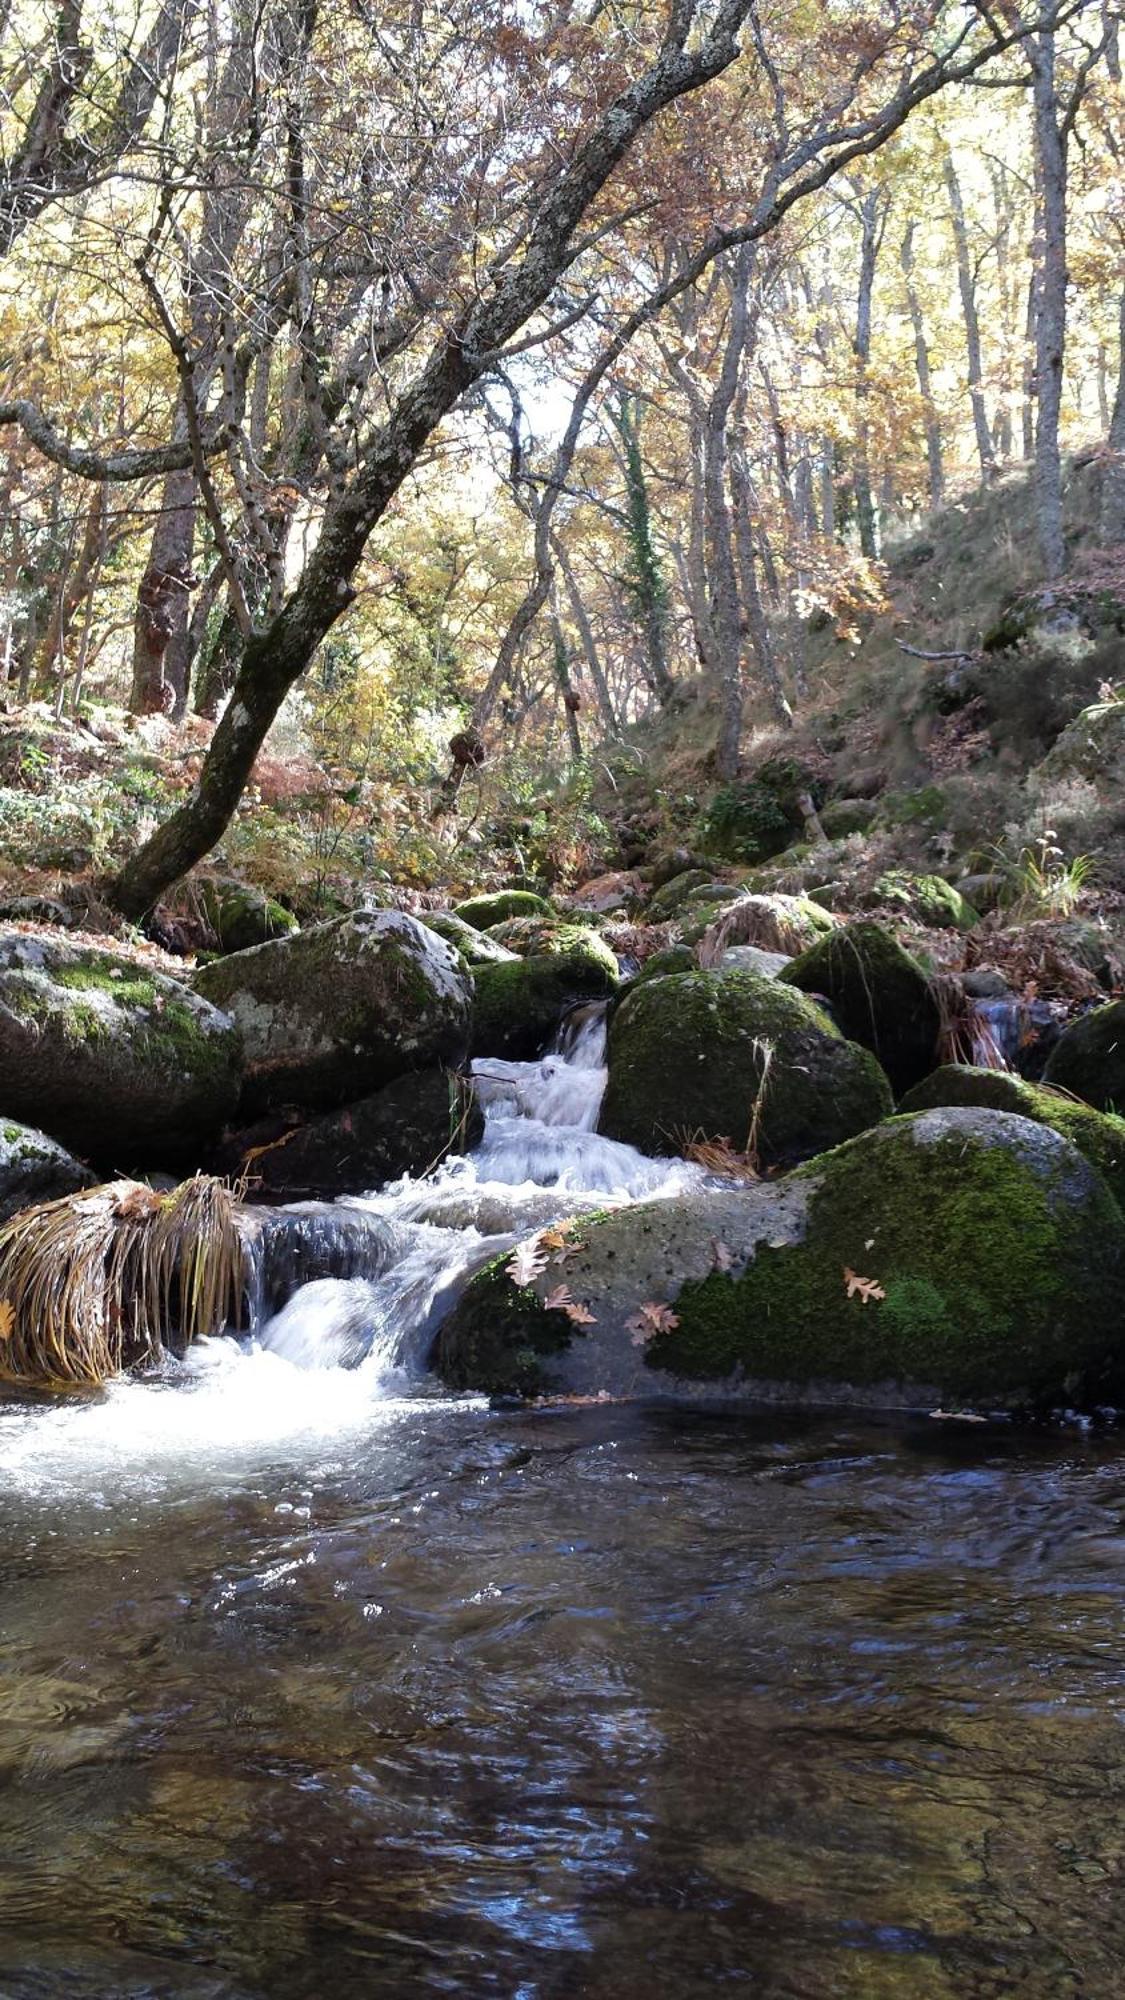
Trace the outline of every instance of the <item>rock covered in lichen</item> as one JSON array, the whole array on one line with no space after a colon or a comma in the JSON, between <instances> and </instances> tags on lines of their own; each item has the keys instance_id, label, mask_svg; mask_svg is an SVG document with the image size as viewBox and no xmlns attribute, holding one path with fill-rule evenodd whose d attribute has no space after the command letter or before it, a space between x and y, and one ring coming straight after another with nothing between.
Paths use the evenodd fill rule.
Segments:
<instances>
[{"instance_id":1,"label":"rock covered in lichen","mask_svg":"<svg viewBox=\"0 0 1125 2000\"><path fill-rule=\"evenodd\" d=\"M676 1154L693 1141L723 1139L737 1151L753 1150L762 1168L793 1164L887 1117L894 1107L887 1079L869 1052L844 1039L824 1011L806 996L760 974L737 970L672 975L643 982L627 995L613 1016L608 1045L608 1083L598 1129L649 1154Z\"/></svg>"},{"instance_id":2,"label":"rock covered in lichen","mask_svg":"<svg viewBox=\"0 0 1125 2000\"><path fill-rule=\"evenodd\" d=\"M9 1120L0 1120L0 1223L30 1205L56 1200L94 1184L95 1176L59 1144L35 1128Z\"/></svg>"},{"instance_id":3,"label":"rock covered in lichen","mask_svg":"<svg viewBox=\"0 0 1125 2000\"><path fill-rule=\"evenodd\" d=\"M846 1036L875 1053L898 1095L913 1086L935 1066L942 1014L932 982L923 969L880 924L860 920L832 931L800 956L780 975L783 983L827 999Z\"/></svg>"},{"instance_id":4,"label":"rock covered in lichen","mask_svg":"<svg viewBox=\"0 0 1125 2000\"><path fill-rule=\"evenodd\" d=\"M408 914L390 909L345 916L203 967L193 976L198 992L230 1012L243 1032L246 1054L244 1107L255 1113L289 1104L316 1110L329 1109L376 1090L407 1071L460 1062L467 1047L472 1000L471 980L451 946Z\"/></svg>"},{"instance_id":5,"label":"rock covered in lichen","mask_svg":"<svg viewBox=\"0 0 1125 2000\"><path fill-rule=\"evenodd\" d=\"M427 911L421 919L426 929L432 931L452 945L463 963L471 970L480 965L510 962L518 955L495 939L457 916L451 911Z\"/></svg>"},{"instance_id":6,"label":"rock covered in lichen","mask_svg":"<svg viewBox=\"0 0 1125 2000\"><path fill-rule=\"evenodd\" d=\"M519 956L583 956L602 964L610 978L616 978L618 970L617 959L609 945L589 923L561 918L517 917L494 926L488 934L489 938Z\"/></svg>"},{"instance_id":7,"label":"rock covered in lichen","mask_svg":"<svg viewBox=\"0 0 1125 2000\"><path fill-rule=\"evenodd\" d=\"M1100 1110L1115 1110L1125 1115L1125 1000L1118 1000L1081 1016L1069 1026L1052 1051L1044 1073L1044 1081L1072 1093Z\"/></svg>"},{"instance_id":8,"label":"rock covered in lichen","mask_svg":"<svg viewBox=\"0 0 1125 2000\"><path fill-rule=\"evenodd\" d=\"M228 1013L188 987L135 960L50 937L0 932L0 1112L47 1129L59 1142L112 1171L130 1164L184 1160L216 1133L237 1102L242 1073L242 1037Z\"/></svg>"},{"instance_id":9,"label":"rock covered in lichen","mask_svg":"<svg viewBox=\"0 0 1125 2000\"><path fill-rule=\"evenodd\" d=\"M969 929L979 922L979 915L957 888L940 876L893 869L880 875L865 898L869 906L896 905L919 923L934 928Z\"/></svg>"},{"instance_id":10,"label":"rock covered in lichen","mask_svg":"<svg viewBox=\"0 0 1125 2000\"><path fill-rule=\"evenodd\" d=\"M495 1056L513 1060L534 1060L549 1046L565 1013L581 1002L608 998L616 987L615 969L611 973L604 954L578 951L567 954L527 956L505 964L479 966L474 973L475 993L472 1034L472 1055Z\"/></svg>"},{"instance_id":11,"label":"rock covered in lichen","mask_svg":"<svg viewBox=\"0 0 1125 2000\"><path fill-rule=\"evenodd\" d=\"M484 931L511 918L526 916L549 916L553 914L551 904L534 892L512 889L471 898L455 906L454 914L474 928Z\"/></svg>"},{"instance_id":12,"label":"rock covered in lichen","mask_svg":"<svg viewBox=\"0 0 1125 2000\"><path fill-rule=\"evenodd\" d=\"M707 1189L583 1220L527 1284L517 1284L503 1258L476 1277L439 1335L434 1365L455 1386L522 1393L701 1394L798 1403L843 1402L874 1407L1006 1407L1100 1400L1125 1386L1119 1296L1125 1268L1125 1224L1096 1169L1054 1130L1008 1113L954 1107L893 1119L776 1182L739 1189ZM550 1301L560 1286L592 1319L577 1322Z\"/></svg>"},{"instance_id":13,"label":"rock covered in lichen","mask_svg":"<svg viewBox=\"0 0 1125 2000\"><path fill-rule=\"evenodd\" d=\"M1010 1072L954 1064L941 1067L904 1097L899 1110L905 1113L955 1105L979 1107L1008 1112L1048 1126L1063 1135L1100 1172L1120 1208L1125 1212L1125 1118L1101 1111L1058 1090L1032 1083Z\"/></svg>"}]
</instances>

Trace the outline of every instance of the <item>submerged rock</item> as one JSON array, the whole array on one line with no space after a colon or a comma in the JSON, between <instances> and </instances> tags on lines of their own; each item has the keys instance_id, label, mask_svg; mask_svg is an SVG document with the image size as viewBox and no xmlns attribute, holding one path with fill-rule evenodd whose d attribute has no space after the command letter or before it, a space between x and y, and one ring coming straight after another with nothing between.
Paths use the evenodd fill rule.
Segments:
<instances>
[{"instance_id":1,"label":"submerged rock","mask_svg":"<svg viewBox=\"0 0 1125 2000\"><path fill-rule=\"evenodd\" d=\"M467 1049L472 982L449 944L402 911L375 911L345 916L203 967L193 977L198 991L233 1014L245 1037L247 1071L242 1104L253 1113L292 1105L316 1110L332 1108L372 1092L406 1072L461 1061Z\"/></svg>"},{"instance_id":2,"label":"submerged rock","mask_svg":"<svg viewBox=\"0 0 1125 2000\"><path fill-rule=\"evenodd\" d=\"M457 1075L442 1069L431 1069L398 1077L378 1092L296 1126L276 1120L263 1121L230 1137L217 1164L221 1172L240 1174L248 1154L251 1194L254 1200L327 1200L342 1194L370 1193L407 1174L420 1177L452 1151L462 1152L479 1143L484 1124L472 1094Z\"/></svg>"},{"instance_id":3,"label":"submerged rock","mask_svg":"<svg viewBox=\"0 0 1125 2000\"><path fill-rule=\"evenodd\" d=\"M484 931L511 918L525 916L550 916L554 914L552 907L547 901L535 893L523 890L506 890L469 899L455 906L453 914L477 930Z\"/></svg>"},{"instance_id":4,"label":"submerged rock","mask_svg":"<svg viewBox=\"0 0 1125 2000\"><path fill-rule=\"evenodd\" d=\"M800 956L779 976L784 983L827 999L846 1036L875 1053L898 1095L911 1087L935 1066L942 1014L932 983L921 966L877 923L860 920L833 931Z\"/></svg>"},{"instance_id":5,"label":"submerged rock","mask_svg":"<svg viewBox=\"0 0 1125 2000\"><path fill-rule=\"evenodd\" d=\"M715 1393L763 1400L883 1406L1039 1405L1112 1395L1123 1380L1119 1290L1125 1270L1125 1224L1098 1173L1060 1134L1023 1118L987 1110L941 1109L889 1121L772 1185L699 1191L585 1220L569 1236L565 1263L554 1254L528 1284L516 1284L504 1259L477 1275L439 1335L434 1364L454 1386L522 1393ZM578 1324L552 1299L561 1284L592 1321Z\"/></svg>"},{"instance_id":6,"label":"submerged rock","mask_svg":"<svg viewBox=\"0 0 1125 2000\"><path fill-rule=\"evenodd\" d=\"M943 1106L973 1106L1012 1113L1052 1128L1066 1138L1100 1172L1120 1208L1125 1212L1125 1118L1094 1109L1091 1105L1008 1072L958 1065L945 1065L904 1096L900 1108L903 1114Z\"/></svg>"},{"instance_id":7,"label":"submerged rock","mask_svg":"<svg viewBox=\"0 0 1125 2000\"><path fill-rule=\"evenodd\" d=\"M473 1056L498 1056L513 1060L534 1060L548 1047L564 1015L579 1002L607 998L616 987L615 971L610 973L603 953L580 952L563 955L545 955L517 958L509 964L480 966L475 973L475 997L472 1033Z\"/></svg>"},{"instance_id":8,"label":"submerged rock","mask_svg":"<svg viewBox=\"0 0 1125 2000\"><path fill-rule=\"evenodd\" d=\"M0 1110L48 1129L56 1140L113 1172L130 1165L183 1162L214 1137L237 1100L242 1076L242 1038L230 1015L186 986L134 960L53 938L0 932Z\"/></svg>"},{"instance_id":9,"label":"submerged rock","mask_svg":"<svg viewBox=\"0 0 1125 2000\"><path fill-rule=\"evenodd\" d=\"M1044 1072L1044 1081L1069 1092L1101 1110L1125 1112L1125 1000L1118 1000L1081 1016L1068 1027L1053 1049Z\"/></svg>"},{"instance_id":10,"label":"submerged rock","mask_svg":"<svg viewBox=\"0 0 1125 2000\"><path fill-rule=\"evenodd\" d=\"M0 1223L28 1206L55 1200L94 1184L95 1175L54 1140L32 1127L11 1121L0 1121Z\"/></svg>"},{"instance_id":11,"label":"submerged rock","mask_svg":"<svg viewBox=\"0 0 1125 2000\"><path fill-rule=\"evenodd\" d=\"M613 1017L608 1044L608 1082L598 1130L651 1154L676 1154L693 1140L724 1140L737 1151L745 1150L753 1132L755 1152L762 1168L794 1164L879 1121L894 1109L889 1083L870 1052L843 1038L820 1006L776 980L742 970L673 975L642 982L623 1001Z\"/></svg>"}]
</instances>

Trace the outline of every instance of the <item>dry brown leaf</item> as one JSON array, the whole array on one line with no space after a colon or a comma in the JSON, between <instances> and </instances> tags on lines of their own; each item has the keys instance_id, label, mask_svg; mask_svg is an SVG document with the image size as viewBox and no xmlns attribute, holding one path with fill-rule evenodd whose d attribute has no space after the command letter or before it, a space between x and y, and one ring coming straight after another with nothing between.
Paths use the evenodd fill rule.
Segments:
<instances>
[{"instance_id":1,"label":"dry brown leaf","mask_svg":"<svg viewBox=\"0 0 1125 2000\"><path fill-rule=\"evenodd\" d=\"M543 1300L544 1308L548 1310L557 1310L566 1311L574 1302L568 1288L564 1285L559 1285Z\"/></svg>"},{"instance_id":2,"label":"dry brown leaf","mask_svg":"<svg viewBox=\"0 0 1125 2000\"><path fill-rule=\"evenodd\" d=\"M864 1304L874 1300L884 1300L886 1295L885 1291L876 1279L859 1276L849 1267L844 1267L843 1274L848 1299L857 1295Z\"/></svg>"},{"instance_id":3,"label":"dry brown leaf","mask_svg":"<svg viewBox=\"0 0 1125 2000\"><path fill-rule=\"evenodd\" d=\"M15 1327L15 1309L10 1300L0 1300L0 1340L7 1340L11 1338Z\"/></svg>"},{"instance_id":4,"label":"dry brown leaf","mask_svg":"<svg viewBox=\"0 0 1125 2000\"><path fill-rule=\"evenodd\" d=\"M544 1270L548 1261L547 1253L541 1250L535 1238L516 1246L506 1266L507 1274L517 1286L525 1287L531 1284Z\"/></svg>"},{"instance_id":5,"label":"dry brown leaf","mask_svg":"<svg viewBox=\"0 0 1125 2000\"><path fill-rule=\"evenodd\" d=\"M596 1318L585 1305L579 1302L568 1304L564 1309L569 1320L577 1326L588 1326L597 1324Z\"/></svg>"},{"instance_id":6,"label":"dry brown leaf","mask_svg":"<svg viewBox=\"0 0 1125 2000\"><path fill-rule=\"evenodd\" d=\"M679 1324L678 1317L667 1304L649 1301L643 1304L633 1316L626 1321L626 1328L631 1333L633 1346L643 1346L657 1334L675 1329Z\"/></svg>"}]
</instances>

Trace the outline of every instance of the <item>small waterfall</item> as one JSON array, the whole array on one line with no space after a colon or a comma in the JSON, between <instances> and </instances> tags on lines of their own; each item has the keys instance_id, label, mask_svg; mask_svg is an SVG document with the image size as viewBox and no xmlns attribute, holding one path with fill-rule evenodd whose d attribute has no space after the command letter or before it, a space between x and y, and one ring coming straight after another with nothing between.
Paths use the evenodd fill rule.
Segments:
<instances>
[{"instance_id":1,"label":"small waterfall","mask_svg":"<svg viewBox=\"0 0 1125 2000\"><path fill-rule=\"evenodd\" d=\"M405 1180L377 1194L263 1212L259 1254L260 1344L298 1367L356 1367L371 1387L421 1375L437 1327L465 1283L483 1264L551 1221L595 1207L676 1192L700 1179L700 1170L680 1161L655 1160L595 1133L605 1083L606 1007L599 1002L568 1015L550 1052L533 1064L481 1058L472 1068L486 1122L482 1142L470 1157L451 1159L424 1181Z\"/></svg>"}]
</instances>

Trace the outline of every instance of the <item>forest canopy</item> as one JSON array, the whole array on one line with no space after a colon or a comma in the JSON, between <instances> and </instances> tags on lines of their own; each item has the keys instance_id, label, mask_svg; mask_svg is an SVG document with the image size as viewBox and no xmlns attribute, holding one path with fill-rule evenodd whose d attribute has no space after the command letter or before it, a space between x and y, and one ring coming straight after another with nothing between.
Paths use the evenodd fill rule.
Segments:
<instances>
[{"instance_id":1,"label":"forest canopy","mask_svg":"<svg viewBox=\"0 0 1125 2000\"><path fill-rule=\"evenodd\" d=\"M46 6L5 6L0 136L1 640L9 698L80 717L99 704L216 724L190 793L161 805L111 887L118 908L139 918L224 835L271 730L288 728L349 787L379 775L427 793L420 817L456 815L461 780L497 749L537 769L575 765L702 675L719 711L716 774L735 775L746 708L784 729L810 694L803 636L818 616L841 623L880 602L884 545L935 507L1021 463L1032 471L1040 578L1059 579L1068 563L1061 455L1071 445L1108 452L1098 535L1107 549L1125 535L1125 216L1118 20L1102 0L1063 4L672 4L665 7L463 5L322 9L313 0Z\"/></svg>"}]
</instances>

